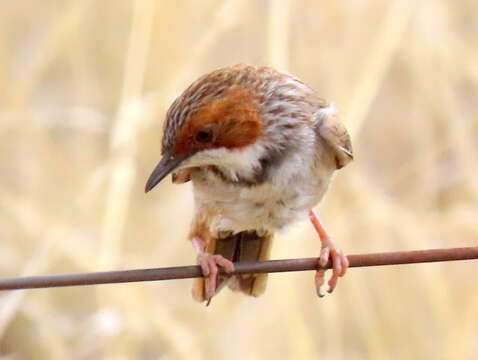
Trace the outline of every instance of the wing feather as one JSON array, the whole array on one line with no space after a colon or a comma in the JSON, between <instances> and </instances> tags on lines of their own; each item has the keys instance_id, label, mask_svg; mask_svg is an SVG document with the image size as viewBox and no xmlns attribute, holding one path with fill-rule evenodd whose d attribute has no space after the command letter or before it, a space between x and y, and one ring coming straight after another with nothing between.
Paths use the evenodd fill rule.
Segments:
<instances>
[{"instance_id":1,"label":"wing feather","mask_svg":"<svg viewBox=\"0 0 478 360\"><path fill-rule=\"evenodd\" d=\"M329 106L320 110L318 118L316 121L316 130L318 134L332 150L336 159L337 169L339 169L343 167L353 160L353 151L350 137L344 125L339 120L333 108Z\"/></svg>"}]
</instances>

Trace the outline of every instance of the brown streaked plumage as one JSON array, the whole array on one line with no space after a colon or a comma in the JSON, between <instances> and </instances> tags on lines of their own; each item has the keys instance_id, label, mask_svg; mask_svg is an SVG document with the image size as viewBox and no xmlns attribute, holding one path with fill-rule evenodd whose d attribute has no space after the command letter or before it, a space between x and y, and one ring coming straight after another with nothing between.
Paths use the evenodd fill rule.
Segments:
<instances>
[{"instance_id":1,"label":"brown streaked plumage","mask_svg":"<svg viewBox=\"0 0 478 360\"><path fill-rule=\"evenodd\" d=\"M198 264L202 267L205 278L194 281L193 296L198 301L208 301L224 285L249 295L258 296L265 290L267 275L232 276L217 276L218 266L232 272L234 262L268 260L273 234L308 215L318 233L322 246L319 262L324 265L331 256L334 264L332 277L329 281L329 291L333 290L339 276L343 276L348 266L347 259L333 243L312 209L322 198L327 190L334 172L352 160L352 151L350 139L344 126L340 123L332 106L322 99L309 87L294 77L266 67L237 65L216 70L198 79L175 100L168 111L163 133L162 158L146 183L146 191L150 190L168 174L173 173L173 183L192 181L196 207L189 237L198 253ZM318 294L324 281L324 270L317 270L316 283Z\"/></svg>"}]
</instances>

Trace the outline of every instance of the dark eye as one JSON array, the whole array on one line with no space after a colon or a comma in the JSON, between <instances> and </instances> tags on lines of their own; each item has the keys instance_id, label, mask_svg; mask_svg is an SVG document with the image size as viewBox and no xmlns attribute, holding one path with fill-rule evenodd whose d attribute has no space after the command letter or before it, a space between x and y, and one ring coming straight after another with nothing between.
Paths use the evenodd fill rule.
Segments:
<instances>
[{"instance_id":1,"label":"dark eye","mask_svg":"<svg viewBox=\"0 0 478 360\"><path fill-rule=\"evenodd\" d=\"M197 132L195 138L197 142L204 143L210 142L212 139L212 131L210 130L201 130Z\"/></svg>"}]
</instances>

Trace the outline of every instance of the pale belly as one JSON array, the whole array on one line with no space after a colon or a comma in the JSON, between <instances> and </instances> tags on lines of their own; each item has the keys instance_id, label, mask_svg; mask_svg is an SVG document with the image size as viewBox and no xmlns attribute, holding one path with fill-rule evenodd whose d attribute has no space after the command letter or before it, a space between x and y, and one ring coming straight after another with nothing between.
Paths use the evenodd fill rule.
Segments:
<instances>
[{"instance_id":1,"label":"pale belly","mask_svg":"<svg viewBox=\"0 0 478 360\"><path fill-rule=\"evenodd\" d=\"M249 186L231 184L211 175L200 179L193 179L196 206L198 211L210 214L209 221L210 229L214 231L227 231L240 232L246 230L264 230L270 232L281 230L293 223L306 217L307 211L316 205L321 200L327 189L332 173L330 173L293 179L295 180L281 186L267 182L262 184Z\"/></svg>"}]
</instances>

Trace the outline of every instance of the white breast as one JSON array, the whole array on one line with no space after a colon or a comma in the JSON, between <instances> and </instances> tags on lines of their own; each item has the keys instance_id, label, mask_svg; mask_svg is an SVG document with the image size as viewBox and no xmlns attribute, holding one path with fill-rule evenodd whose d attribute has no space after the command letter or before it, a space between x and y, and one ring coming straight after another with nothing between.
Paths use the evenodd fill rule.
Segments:
<instances>
[{"instance_id":1,"label":"white breast","mask_svg":"<svg viewBox=\"0 0 478 360\"><path fill-rule=\"evenodd\" d=\"M246 230L264 230L272 232L279 230L296 221L306 217L307 211L319 202L327 190L333 171L331 167L325 165L323 161L317 161L319 155L315 149L308 154L303 152L292 154L276 169L270 181L257 185L234 184L225 181L214 172L205 170L195 173L192 177L197 211L204 211L213 215L210 223L211 231L229 231L238 232Z\"/></svg>"}]
</instances>

